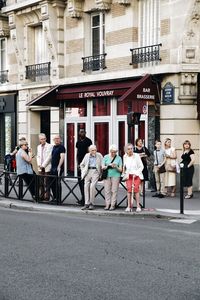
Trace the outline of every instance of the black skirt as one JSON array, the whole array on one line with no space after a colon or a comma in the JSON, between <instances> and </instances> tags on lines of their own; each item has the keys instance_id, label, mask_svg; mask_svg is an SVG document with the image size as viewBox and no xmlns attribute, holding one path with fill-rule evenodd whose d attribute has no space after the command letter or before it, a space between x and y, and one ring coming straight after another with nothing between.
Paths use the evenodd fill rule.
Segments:
<instances>
[{"instance_id":1,"label":"black skirt","mask_svg":"<svg viewBox=\"0 0 200 300\"><path fill-rule=\"evenodd\" d=\"M193 181L192 183L194 172L194 166L189 167L191 168L184 167L186 168L183 168L183 186L185 187L189 187L193 185Z\"/></svg>"}]
</instances>

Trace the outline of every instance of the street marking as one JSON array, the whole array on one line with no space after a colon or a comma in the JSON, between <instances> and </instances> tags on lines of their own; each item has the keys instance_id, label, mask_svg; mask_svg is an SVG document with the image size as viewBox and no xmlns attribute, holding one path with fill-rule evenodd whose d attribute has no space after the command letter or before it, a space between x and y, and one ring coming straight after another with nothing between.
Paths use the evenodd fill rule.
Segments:
<instances>
[{"instance_id":1,"label":"street marking","mask_svg":"<svg viewBox=\"0 0 200 300\"><path fill-rule=\"evenodd\" d=\"M156 211L164 212L169 213L180 214L180 210L174 209L157 209L156 207ZM184 210L184 214L187 215L200 215L200 211L198 210Z\"/></svg>"},{"instance_id":2,"label":"street marking","mask_svg":"<svg viewBox=\"0 0 200 300\"><path fill-rule=\"evenodd\" d=\"M183 219L172 219L168 221L178 223L190 224L189 225L197 221L197 220Z\"/></svg>"}]
</instances>

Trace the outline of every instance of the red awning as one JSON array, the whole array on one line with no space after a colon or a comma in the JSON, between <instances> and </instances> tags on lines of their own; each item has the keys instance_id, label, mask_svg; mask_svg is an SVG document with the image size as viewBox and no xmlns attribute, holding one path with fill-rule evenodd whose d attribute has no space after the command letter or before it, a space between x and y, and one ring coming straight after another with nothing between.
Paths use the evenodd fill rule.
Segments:
<instances>
[{"instance_id":1,"label":"red awning","mask_svg":"<svg viewBox=\"0 0 200 300\"><path fill-rule=\"evenodd\" d=\"M29 102L28 101L27 106L33 106L31 105L40 106L59 106L59 101L56 101L56 93L59 86L59 85L52 87L37 97L33 99Z\"/></svg>"},{"instance_id":2,"label":"red awning","mask_svg":"<svg viewBox=\"0 0 200 300\"><path fill-rule=\"evenodd\" d=\"M150 75L146 75L143 77L138 79L120 80L112 80L114 81L87 83L85 84L73 85L57 86L50 89L36 98L29 102L27 105L59 106L60 101L78 99L76 100L97 98L106 97L118 97L119 101L127 100L144 102L145 101L158 101L158 93L157 84L153 83Z\"/></svg>"}]
</instances>

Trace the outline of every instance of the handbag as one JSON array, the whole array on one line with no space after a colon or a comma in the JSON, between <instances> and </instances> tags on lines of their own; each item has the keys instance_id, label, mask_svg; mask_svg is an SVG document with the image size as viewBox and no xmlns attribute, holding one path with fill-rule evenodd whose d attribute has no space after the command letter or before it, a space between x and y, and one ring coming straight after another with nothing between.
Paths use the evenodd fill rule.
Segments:
<instances>
[{"instance_id":1,"label":"handbag","mask_svg":"<svg viewBox=\"0 0 200 300\"><path fill-rule=\"evenodd\" d=\"M158 168L158 173L161 173L159 174L167 172L166 171L166 170L164 163L163 166L162 164L160 168Z\"/></svg>"},{"instance_id":2,"label":"handbag","mask_svg":"<svg viewBox=\"0 0 200 300\"><path fill-rule=\"evenodd\" d=\"M169 172L176 172L176 165L167 164L166 167L166 171Z\"/></svg>"},{"instance_id":3,"label":"handbag","mask_svg":"<svg viewBox=\"0 0 200 300\"><path fill-rule=\"evenodd\" d=\"M102 170L101 180L103 180L107 179L108 175L108 169L111 167L108 166L107 168ZM112 163L113 163L116 157L116 155L115 155L111 162Z\"/></svg>"},{"instance_id":4,"label":"handbag","mask_svg":"<svg viewBox=\"0 0 200 300\"><path fill-rule=\"evenodd\" d=\"M128 173L124 173L122 177L121 176L121 181L124 182L128 180L129 178L129 174Z\"/></svg>"}]
</instances>

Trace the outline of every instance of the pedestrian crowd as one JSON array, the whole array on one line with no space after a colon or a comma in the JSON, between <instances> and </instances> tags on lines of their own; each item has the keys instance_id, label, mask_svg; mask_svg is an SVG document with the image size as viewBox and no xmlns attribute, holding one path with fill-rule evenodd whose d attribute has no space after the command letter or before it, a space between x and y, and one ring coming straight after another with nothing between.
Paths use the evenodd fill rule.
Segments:
<instances>
[{"instance_id":1,"label":"pedestrian crowd","mask_svg":"<svg viewBox=\"0 0 200 300\"><path fill-rule=\"evenodd\" d=\"M131 212L133 209L133 201L136 200L136 212L141 212L140 199L145 190L145 181L149 181L149 169L148 164L150 160L151 154L141 138L136 139L135 145L128 143L124 148L124 153L123 157L119 157L117 146L113 144L109 148L109 153L103 157L97 148L87 136L84 129L80 129L79 134L79 138L76 144L77 152L78 183L80 188L81 198L77 203L82 206L81 210L93 210L95 206L96 185L99 180L103 180L104 184L105 204L104 210L115 210L117 203L117 197L120 181L123 181L126 186L127 192L127 203L126 212ZM189 140L185 140L183 144L183 152L181 156L181 161L178 163L176 150L172 145L171 139L167 138L164 142L163 148L160 140L155 140L155 149L153 153L153 170L156 188L156 193L152 196L162 198L169 196L175 198L176 188L176 174L180 172L180 162L183 170L183 185L186 189L185 199L189 199L193 197L193 182L195 155ZM64 172L64 165L66 149L61 142L61 138L58 134L54 138L54 145L47 143L46 135L42 133L39 136L39 143L36 156L37 166L37 171L40 176L40 193L42 201L50 201L50 189L52 192L54 201L61 191L61 184L58 184L57 177L62 176ZM26 183L33 198L35 198L36 190L35 192L34 171L32 165L32 160L34 156L25 138L21 138L19 144L11 154L16 156L16 169L17 173Z\"/></svg>"}]
</instances>

